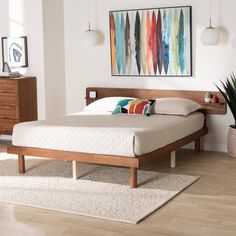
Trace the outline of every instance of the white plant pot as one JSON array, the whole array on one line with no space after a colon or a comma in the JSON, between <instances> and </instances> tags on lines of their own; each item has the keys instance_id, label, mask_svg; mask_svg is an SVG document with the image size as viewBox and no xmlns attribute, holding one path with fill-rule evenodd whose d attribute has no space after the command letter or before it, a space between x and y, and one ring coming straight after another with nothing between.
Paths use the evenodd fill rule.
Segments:
<instances>
[{"instance_id":1,"label":"white plant pot","mask_svg":"<svg viewBox=\"0 0 236 236\"><path fill-rule=\"evenodd\" d=\"M230 125L228 132L227 144L228 148L228 154L233 157L236 157L236 128L232 128Z\"/></svg>"}]
</instances>

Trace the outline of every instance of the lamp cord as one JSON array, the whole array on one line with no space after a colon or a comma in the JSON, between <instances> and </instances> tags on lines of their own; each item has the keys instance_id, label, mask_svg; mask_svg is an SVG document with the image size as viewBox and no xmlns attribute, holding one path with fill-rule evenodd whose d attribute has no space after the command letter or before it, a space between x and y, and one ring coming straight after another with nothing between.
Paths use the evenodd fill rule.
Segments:
<instances>
[{"instance_id":1,"label":"lamp cord","mask_svg":"<svg viewBox=\"0 0 236 236\"><path fill-rule=\"evenodd\" d=\"M211 19L212 11L212 0L210 0L210 19L209 17L210 29L212 26L212 17Z\"/></svg>"},{"instance_id":2,"label":"lamp cord","mask_svg":"<svg viewBox=\"0 0 236 236\"><path fill-rule=\"evenodd\" d=\"M91 0L89 0L89 11L88 18L88 22L89 32L91 29L90 25L91 23L91 12L90 14L91 8Z\"/></svg>"}]
</instances>

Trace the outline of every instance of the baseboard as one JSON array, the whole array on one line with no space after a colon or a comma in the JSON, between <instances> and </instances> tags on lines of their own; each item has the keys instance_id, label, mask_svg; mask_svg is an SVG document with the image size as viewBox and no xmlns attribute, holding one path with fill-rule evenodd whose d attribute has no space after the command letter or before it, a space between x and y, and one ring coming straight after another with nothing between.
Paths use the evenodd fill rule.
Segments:
<instances>
[{"instance_id":1,"label":"baseboard","mask_svg":"<svg viewBox=\"0 0 236 236\"><path fill-rule=\"evenodd\" d=\"M213 143L205 143L201 145L201 149L207 151L212 151L223 152L227 152L227 144L221 144L217 143L219 144ZM189 149L194 149L194 144L193 142L191 143L186 145L182 148Z\"/></svg>"},{"instance_id":2,"label":"baseboard","mask_svg":"<svg viewBox=\"0 0 236 236\"><path fill-rule=\"evenodd\" d=\"M225 152L227 152L227 144L221 144L209 143L205 143L203 146L203 150L210 151Z\"/></svg>"}]
</instances>

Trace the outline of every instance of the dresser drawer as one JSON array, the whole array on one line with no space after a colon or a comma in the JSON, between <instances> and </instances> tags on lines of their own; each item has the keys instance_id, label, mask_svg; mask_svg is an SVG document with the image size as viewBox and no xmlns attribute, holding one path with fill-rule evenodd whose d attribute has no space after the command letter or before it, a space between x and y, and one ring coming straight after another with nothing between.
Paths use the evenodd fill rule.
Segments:
<instances>
[{"instance_id":1,"label":"dresser drawer","mask_svg":"<svg viewBox=\"0 0 236 236\"><path fill-rule=\"evenodd\" d=\"M12 134L13 126L16 124L20 122L17 120L4 119L0 119L0 133L3 134Z\"/></svg>"},{"instance_id":2,"label":"dresser drawer","mask_svg":"<svg viewBox=\"0 0 236 236\"><path fill-rule=\"evenodd\" d=\"M20 122L37 120L37 89L36 78L32 77L6 78L0 77L0 134L6 134L11 135L14 125Z\"/></svg>"},{"instance_id":3,"label":"dresser drawer","mask_svg":"<svg viewBox=\"0 0 236 236\"><path fill-rule=\"evenodd\" d=\"M18 105L17 102L18 104L17 100L18 102L17 96L16 94L8 93L0 93L0 105L9 105L7 106L14 105Z\"/></svg>"},{"instance_id":4,"label":"dresser drawer","mask_svg":"<svg viewBox=\"0 0 236 236\"><path fill-rule=\"evenodd\" d=\"M16 81L13 79L0 79L0 93L16 93L17 91L17 81Z\"/></svg>"},{"instance_id":5,"label":"dresser drawer","mask_svg":"<svg viewBox=\"0 0 236 236\"><path fill-rule=\"evenodd\" d=\"M20 118L18 116L18 110L16 106L1 106L0 104L0 119L16 119Z\"/></svg>"}]
</instances>

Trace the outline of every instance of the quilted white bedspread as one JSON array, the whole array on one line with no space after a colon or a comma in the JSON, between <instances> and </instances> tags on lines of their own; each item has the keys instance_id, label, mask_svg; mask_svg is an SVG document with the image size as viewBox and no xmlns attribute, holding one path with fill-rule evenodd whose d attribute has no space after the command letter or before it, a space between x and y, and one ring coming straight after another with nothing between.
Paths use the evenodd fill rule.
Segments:
<instances>
[{"instance_id":1,"label":"quilted white bedspread","mask_svg":"<svg viewBox=\"0 0 236 236\"><path fill-rule=\"evenodd\" d=\"M114 115L107 114L101 115L89 115L85 112L59 118L30 122L21 123L14 126L13 135L13 145L59 150L72 151L91 153L114 155L132 157L148 153L165 146L182 138L202 128L204 124L204 115L198 112L195 112L185 117L181 116L161 115L151 115L150 117L138 116Z\"/></svg>"}]
</instances>

